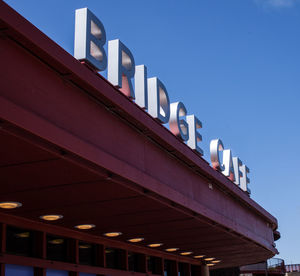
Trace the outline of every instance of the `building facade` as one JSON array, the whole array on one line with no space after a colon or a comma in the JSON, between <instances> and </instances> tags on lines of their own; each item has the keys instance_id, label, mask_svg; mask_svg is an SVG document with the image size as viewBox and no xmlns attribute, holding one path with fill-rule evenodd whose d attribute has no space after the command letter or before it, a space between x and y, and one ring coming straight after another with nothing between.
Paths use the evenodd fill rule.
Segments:
<instances>
[{"instance_id":1,"label":"building facade","mask_svg":"<svg viewBox=\"0 0 300 276\"><path fill-rule=\"evenodd\" d=\"M287 275L293 275L291 276L295 275L293 276L298 275L300 275L300 264L288 264L285 266Z\"/></svg>"},{"instance_id":2,"label":"building facade","mask_svg":"<svg viewBox=\"0 0 300 276\"><path fill-rule=\"evenodd\" d=\"M221 173L215 170L197 153L181 141L128 97L104 78L74 58L7 5L0 0L0 53L1 59L0 84L0 171L2 186L0 194L0 251L1 276L111 275L146 275L185 276L208 275L210 270L224 269L263 261L277 254L274 241L277 227L277 220L249 197L246 193Z\"/></svg>"},{"instance_id":3,"label":"building facade","mask_svg":"<svg viewBox=\"0 0 300 276\"><path fill-rule=\"evenodd\" d=\"M285 265L284 260L277 258L273 258L263 262L259 263L250 265L242 266L240 269L240 276L257 276L261 275L276 276L284 276L286 273Z\"/></svg>"}]
</instances>

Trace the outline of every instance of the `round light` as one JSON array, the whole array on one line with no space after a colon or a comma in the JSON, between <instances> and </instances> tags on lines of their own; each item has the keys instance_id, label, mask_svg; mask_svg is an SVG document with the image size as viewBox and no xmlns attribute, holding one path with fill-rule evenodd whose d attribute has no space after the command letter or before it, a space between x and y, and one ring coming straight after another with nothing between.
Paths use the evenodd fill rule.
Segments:
<instances>
[{"instance_id":1,"label":"round light","mask_svg":"<svg viewBox=\"0 0 300 276\"><path fill-rule=\"evenodd\" d=\"M123 234L120 232L107 232L109 233L105 233L103 234L107 237L117 237Z\"/></svg>"},{"instance_id":2,"label":"round light","mask_svg":"<svg viewBox=\"0 0 300 276\"><path fill-rule=\"evenodd\" d=\"M208 266L214 266L216 264L210 263L208 264L206 265Z\"/></svg>"},{"instance_id":3,"label":"round light","mask_svg":"<svg viewBox=\"0 0 300 276\"><path fill-rule=\"evenodd\" d=\"M211 261L215 259L216 258L211 257L210 258L206 258L203 260L207 261Z\"/></svg>"},{"instance_id":4,"label":"round light","mask_svg":"<svg viewBox=\"0 0 300 276\"><path fill-rule=\"evenodd\" d=\"M9 201L5 202L0 202L0 208L7 209L12 209L17 208L22 206L22 204L18 202L14 202Z\"/></svg>"},{"instance_id":5,"label":"round light","mask_svg":"<svg viewBox=\"0 0 300 276\"><path fill-rule=\"evenodd\" d=\"M81 224L83 225L78 225L74 227L81 230L88 230L93 228L96 226L93 224Z\"/></svg>"},{"instance_id":6,"label":"round light","mask_svg":"<svg viewBox=\"0 0 300 276\"><path fill-rule=\"evenodd\" d=\"M142 241L145 239L143 238L131 238L133 239L129 239L128 241L133 243L137 243Z\"/></svg>"},{"instance_id":7,"label":"round light","mask_svg":"<svg viewBox=\"0 0 300 276\"><path fill-rule=\"evenodd\" d=\"M179 250L179 248L167 248L169 249L165 249L165 251L170 252L174 252Z\"/></svg>"},{"instance_id":8,"label":"round light","mask_svg":"<svg viewBox=\"0 0 300 276\"><path fill-rule=\"evenodd\" d=\"M212 263L217 264L215 263L220 263L222 261L220 260L213 260Z\"/></svg>"},{"instance_id":9,"label":"round light","mask_svg":"<svg viewBox=\"0 0 300 276\"><path fill-rule=\"evenodd\" d=\"M195 256L194 257L194 258L199 259L200 258L202 258L206 255L197 255Z\"/></svg>"},{"instance_id":10,"label":"round light","mask_svg":"<svg viewBox=\"0 0 300 276\"><path fill-rule=\"evenodd\" d=\"M58 220L63 218L63 216L61 215L44 215L39 217L41 218L41 219L49 221L53 221Z\"/></svg>"},{"instance_id":11,"label":"round light","mask_svg":"<svg viewBox=\"0 0 300 276\"><path fill-rule=\"evenodd\" d=\"M194 252L181 252L180 254L184 256L190 255Z\"/></svg>"},{"instance_id":12,"label":"round light","mask_svg":"<svg viewBox=\"0 0 300 276\"><path fill-rule=\"evenodd\" d=\"M154 248L159 247L163 245L163 243L155 243L147 245L152 248Z\"/></svg>"}]
</instances>

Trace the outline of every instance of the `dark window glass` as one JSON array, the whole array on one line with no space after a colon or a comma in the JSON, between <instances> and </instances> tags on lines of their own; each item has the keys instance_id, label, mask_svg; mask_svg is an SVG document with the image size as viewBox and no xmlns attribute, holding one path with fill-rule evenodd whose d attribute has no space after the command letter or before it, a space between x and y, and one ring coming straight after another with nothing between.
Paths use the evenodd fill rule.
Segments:
<instances>
[{"instance_id":1,"label":"dark window glass","mask_svg":"<svg viewBox=\"0 0 300 276\"><path fill-rule=\"evenodd\" d=\"M134 252L128 252L128 265L129 271L140 272L146 272L145 267L145 255L136 253Z\"/></svg>"},{"instance_id":2,"label":"dark window glass","mask_svg":"<svg viewBox=\"0 0 300 276\"><path fill-rule=\"evenodd\" d=\"M115 248L107 248L105 249L106 261L106 267L109 268L124 270L126 269L126 257L125 250L123 250Z\"/></svg>"},{"instance_id":3,"label":"dark window glass","mask_svg":"<svg viewBox=\"0 0 300 276\"><path fill-rule=\"evenodd\" d=\"M105 263L104 262L105 255L104 257L105 252L104 250L104 246L99 244L96 244L95 247L95 265L97 266L104 267Z\"/></svg>"},{"instance_id":4,"label":"dark window glass","mask_svg":"<svg viewBox=\"0 0 300 276\"><path fill-rule=\"evenodd\" d=\"M213 276L236 276L240 275L240 271L239 267L234 267L234 268L216 269L210 271L210 275ZM275 275L275 273L273 274L266 274L266 272L265 271L261 271L263 272L259 275ZM288 273L284 275L290 275L289 273ZM295 275L292 273L291 273L291 275ZM259 274L254 274L257 275ZM279 275L281 274L276 274ZM282 273L281 275L283 275ZM296 275L298 275L297 273Z\"/></svg>"},{"instance_id":5,"label":"dark window glass","mask_svg":"<svg viewBox=\"0 0 300 276\"><path fill-rule=\"evenodd\" d=\"M174 261L169 260L165 260L164 263L164 275L167 276L177 276L176 273L176 262Z\"/></svg>"},{"instance_id":6,"label":"dark window glass","mask_svg":"<svg viewBox=\"0 0 300 276\"><path fill-rule=\"evenodd\" d=\"M67 255L68 257L67 250L67 241L65 238L57 236L49 235L47 235L47 259L51 260L60 261L67 261Z\"/></svg>"},{"instance_id":7,"label":"dark window glass","mask_svg":"<svg viewBox=\"0 0 300 276\"><path fill-rule=\"evenodd\" d=\"M162 273L162 259L157 257L151 256L147 256L147 261L148 271L152 273L153 274L161 275Z\"/></svg>"},{"instance_id":8,"label":"dark window glass","mask_svg":"<svg viewBox=\"0 0 300 276\"><path fill-rule=\"evenodd\" d=\"M186 263L178 263L178 276L189 276L189 265Z\"/></svg>"},{"instance_id":9,"label":"dark window glass","mask_svg":"<svg viewBox=\"0 0 300 276\"><path fill-rule=\"evenodd\" d=\"M24 256L28 256L32 257L33 255L34 241L34 232L26 229L23 229L11 226L7 226L6 233L6 252L12 254L20 255Z\"/></svg>"},{"instance_id":10,"label":"dark window glass","mask_svg":"<svg viewBox=\"0 0 300 276\"><path fill-rule=\"evenodd\" d=\"M89 243L79 241L79 263L83 265L90 265L92 266L96 265L96 245Z\"/></svg>"},{"instance_id":11,"label":"dark window glass","mask_svg":"<svg viewBox=\"0 0 300 276\"><path fill-rule=\"evenodd\" d=\"M68 271L58 270L50 269L46 269L46 275L49 276L68 276L69 274L69 272Z\"/></svg>"},{"instance_id":12,"label":"dark window glass","mask_svg":"<svg viewBox=\"0 0 300 276\"><path fill-rule=\"evenodd\" d=\"M201 275L201 267L196 265L191 265L191 276L196 276Z\"/></svg>"}]
</instances>

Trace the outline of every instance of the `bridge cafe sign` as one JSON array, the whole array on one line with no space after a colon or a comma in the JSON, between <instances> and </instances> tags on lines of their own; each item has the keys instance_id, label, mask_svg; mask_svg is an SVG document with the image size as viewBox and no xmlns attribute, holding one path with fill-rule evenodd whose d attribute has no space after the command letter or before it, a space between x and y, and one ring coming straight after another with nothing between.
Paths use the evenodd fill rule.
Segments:
<instances>
[{"instance_id":1,"label":"bridge cafe sign","mask_svg":"<svg viewBox=\"0 0 300 276\"><path fill-rule=\"evenodd\" d=\"M108 41L108 53L106 54L104 47L106 40L106 34L104 26L98 18L90 11L86 8L76 10L75 18L75 39L74 54L75 58L81 61L85 61L97 71L103 71L107 69L107 79L124 94L131 99L142 108L148 111L151 116L163 124L169 123L170 131L184 142L193 150L202 156L203 152L198 143L202 141L202 137L198 131L202 128L202 122L194 115L188 115L185 105L181 102L170 103L168 92L162 81L156 77L148 78L147 73L147 67L144 65L135 65L134 57L129 49L118 39ZM210 142L210 155L213 168L221 172L244 191L250 194L248 187L249 179L246 174L250 172L248 167L242 163L238 157L233 157L231 149L225 149L221 139L215 139ZM131 83L134 79L134 87Z\"/></svg>"}]
</instances>

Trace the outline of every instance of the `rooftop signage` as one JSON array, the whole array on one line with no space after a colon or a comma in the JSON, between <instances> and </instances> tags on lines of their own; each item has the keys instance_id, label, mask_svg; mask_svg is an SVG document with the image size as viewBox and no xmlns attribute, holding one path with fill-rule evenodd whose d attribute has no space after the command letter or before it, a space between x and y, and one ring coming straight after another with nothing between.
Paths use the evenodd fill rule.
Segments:
<instances>
[{"instance_id":1,"label":"rooftop signage","mask_svg":"<svg viewBox=\"0 0 300 276\"><path fill-rule=\"evenodd\" d=\"M171 103L165 86L159 78L155 77L148 78L147 73L147 67L144 65L135 65L134 57L129 49L118 39L108 41L108 52L106 53L104 46L106 43L106 34L104 26L98 18L90 11L86 8L76 9L75 18L75 35L74 54L75 58L88 64L96 71L103 71L107 69L107 77L108 81L139 106L149 113L150 115L162 124L169 124L169 130L196 153L201 156L204 154L199 144L203 139L199 131L202 127L202 122L193 114L189 115L185 106L182 102L175 102ZM237 157L233 157L231 149L225 149L221 139L215 139L210 142L210 155L212 167L216 170L222 173L244 191L250 194L250 190L248 189L249 179L247 175L249 171L248 167Z\"/></svg>"}]
</instances>

